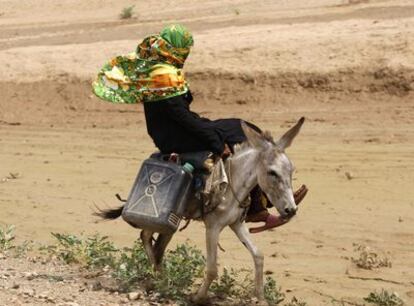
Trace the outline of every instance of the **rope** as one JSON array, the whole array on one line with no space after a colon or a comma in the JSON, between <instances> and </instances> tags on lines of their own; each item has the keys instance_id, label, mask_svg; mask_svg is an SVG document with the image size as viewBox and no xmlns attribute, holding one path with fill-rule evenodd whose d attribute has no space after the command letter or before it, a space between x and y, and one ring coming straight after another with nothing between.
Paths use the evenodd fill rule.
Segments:
<instances>
[{"instance_id":1,"label":"rope","mask_svg":"<svg viewBox=\"0 0 414 306\"><path fill-rule=\"evenodd\" d=\"M228 159L228 162L229 168L227 172L228 172L229 183L228 184L233 195L236 200L241 208L246 208L250 206L250 203L246 204L248 205L242 203L238 198L232 184L231 171L231 159ZM244 200L243 202L245 202Z\"/></svg>"}]
</instances>

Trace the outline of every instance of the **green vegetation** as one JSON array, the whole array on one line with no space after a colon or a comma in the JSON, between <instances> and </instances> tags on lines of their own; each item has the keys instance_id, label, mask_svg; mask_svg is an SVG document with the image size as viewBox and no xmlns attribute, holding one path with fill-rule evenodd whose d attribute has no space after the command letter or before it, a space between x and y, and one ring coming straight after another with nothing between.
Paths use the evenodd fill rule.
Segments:
<instances>
[{"instance_id":1,"label":"green vegetation","mask_svg":"<svg viewBox=\"0 0 414 306\"><path fill-rule=\"evenodd\" d=\"M253 272L250 270L244 270L230 269L224 268L222 273L217 280L214 281L209 289L219 298L224 298L229 297L235 300L243 300L247 299L253 295L254 289L254 284L252 279L250 275Z\"/></svg>"},{"instance_id":2,"label":"green vegetation","mask_svg":"<svg viewBox=\"0 0 414 306\"><path fill-rule=\"evenodd\" d=\"M272 278L268 276L266 279L264 288L266 301L267 300L268 301L270 305L276 305L280 303L284 300L284 295L281 291L281 288L276 286L276 281Z\"/></svg>"},{"instance_id":3,"label":"green vegetation","mask_svg":"<svg viewBox=\"0 0 414 306\"><path fill-rule=\"evenodd\" d=\"M143 246L140 242L136 242L132 248L117 249L107 238L97 235L87 238L70 235L51 233L57 240L57 244L53 246L49 246L47 250L61 260L68 264L74 263L79 264L89 269L97 269L105 267L110 268L112 275L117 281L119 286L119 290L126 292L130 290L134 286L143 285L152 289L159 293L162 298L167 298L179 301L185 301L185 298L191 288L195 278L201 278L205 264L205 260L201 253L201 251L187 244L179 245L173 250L166 253L163 265L163 272L159 274L154 272L147 257Z\"/></svg>"},{"instance_id":4,"label":"green vegetation","mask_svg":"<svg viewBox=\"0 0 414 306\"><path fill-rule=\"evenodd\" d=\"M58 258L69 264L72 263L76 263L84 265L88 268L102 268L106 266L113 266L115 261L115 256L118 250L113 244L114 243L108 241L106 236L100 237L102 236L97 235L84 239L79 238L73 235L68 235L56 233L51 233L57 240L58 244L49 248L49 251L57 255Z\"/></svg>"},{"instance_id":5,"label":"green vegetation","mask_svg":"<svg viewBox=\"0 0 414 306\"><path fill-rule=\"evenodd\" d=\"M154 280L154 286L156 291L163 297L179 301L185 301L186 297L190 292L196 278L202 277L205 265L205 260L200 250L199 250L194 247L187 244L177 245L176 250L168 251L163 262L163 268L162 273L155 275Z\"/></svg>"},{"instance_id":6,"label":"green vegetation","mask_svg":"<svg viewBox=\"0 0 414 306\"><path fill-rule=\"evenodd\" d=\"M369 296L364 298L365 301L372 304L380 306L403 306L404 304L403 300L399 297L397 293L394 292L390 293L382 288L381 292L372 292L368 295Z\"/></svg>"},{"instance_id":7,"label":"green vegetation","mask_svg":"<svg viewBox=\"0 0 414 306\"><path fill-rule=\"evenodd\" d=\"M14 248L13 241L15 239L14 230L14 226L12 225L11 225L4 227L0 227L0 252L3 252L8 250Z\"/></svg>"},{"instance_id":8,"label":"green vegetation","mask_svg":"<svg viewBox=\"0 0 414 306\"><path fill-rule=\"evenodd\" d=\"M95 235L87 237L55 233L51 233L56 240L56 244L41 248L49 254L68 264L76 263L82 267L111 275L114 280L119 291L128 292L137 287L157 293L159 302L170 300L176 301L180 305L189 305L189 293L195 289L195 284L201 283L205 265L205 259L200 250L186 243L179 245L173 250L167 251L164 257L162 272L158 273L154 271L147 257L142 243L138 241L130 248L119 249L105 236ZM254 283L251 270L235 269L224 268L219 278L213 282L210 289L216 298L218 304L225 303L229 305L247 305L253 303ZM285 296L281 289L273 278L268 276L265 280L265 298L270 305L299 306L308 305L294 297L289 301L285 301ZM17 257L27 253L32 247L32 243L26 241L19 245L14 245L14 226L0 227L0 253L12 249ZM353 260L359 267L369 269L392 265L387 258L381 258L378 254L366 247L357 245L355 250L359 252L359 258ZM403 306L405 302L394 292L390 293L382 288L381 292L372 292L364 298L365 302L379 306Z\"/></svg>"},{"instance_id":9,"label":"green vegetation","mask_svg":"<svg viewBox=\"0 0 414 306\"><path fill-rule=\"evenodd\" d=\"M131 287L135 285L139 282L151 278L153 273L151 265L147 257L143 246L140 242L136 242L132 248L126 248L122 251L118 260L113 267L113 275L119 282L120 287L121 291L128 291Z\"/></svg>"},{"instance_id":10,"label":"green vegetation","mask_svg":"<svg viewBox=\"0 0 414 306\"><path fill-rule=\"evenodd\" d=\"M135 5L134 5L127 7L123 8L120 14L120 18L123 19L128 19L132 18L132 17L134 13L133 10L134 12Z\"/></svg>"},{"instance_id":11,"label":"green vegetation","mask_svg":"<svg viewBox=\"0 0 414 306\"><path fill-rule=\"evenodd\" d=\"M251 270L246 270L228 269L224 268L223 272L219 278L212 285L210 290L219 298L230 298L236 302L235 305L242 305L254 295L254 283ZM272 277L267 277L264 284L265 294L265 298L270 305L278 305L283 301L285 297L281 290L281 288L276 285L276 281Z\"/></svg>"},{"instance_id":12,"label":"green vegetation","mask_svg":"<svg viewBox=\"0 0 414 306\"><path fill-rule=\"evenodd\" d=\"M51 234L56 240L55 244L46 246L38 249L68 264L77 264L81 267L111 275L116 284L117 290L125 293L140 287L146 291L157 292L159 302L170 300L176 301L180 305L188 305L190 292L195 291L197 284L201 283L205 265L205 259L200 250L186 243L178 245L174 250L170 250L165 253L161 274L154 271L147 257L142 243L138 241L130 248L119 249L105 236L95 235L88 237L56 233ZM220 276L211 286L211 290L216 297L219 304L224 302L228 305L248 305L252 300L254 288L253 274L251 270L224 269ZM14 234L14 226L0 228L0 251L12 249L16 250L16 254L25 254L32 246L30 242L25 242L20 246L13 246ZM281 304L285 297L273 278L267 277L265 281L265 298L271 306ZM285 306L304 306L307 304L294 299Z\"/></svg>"},{"instance_id":13,"label":"green vegetation","mask_svg":"<svg viewBox=\"0 0 414 306\"><path fill-rule=\"evenodd\" d=\"M132 249L126 248L120 253L120 257L113 268L113 276L119 281L121 291L127 291L133 287L141 284L156 291L161 297L183 302L185 301L195 279L201 277L204 267L206 261L199 250L187 244L178 245L175 250L169 251L165 254L165 259L163 263L163 269L162 273L158 273L154 272L146 255L144 248L140 242L136 242Z\"/></svg>"}]
</instances>

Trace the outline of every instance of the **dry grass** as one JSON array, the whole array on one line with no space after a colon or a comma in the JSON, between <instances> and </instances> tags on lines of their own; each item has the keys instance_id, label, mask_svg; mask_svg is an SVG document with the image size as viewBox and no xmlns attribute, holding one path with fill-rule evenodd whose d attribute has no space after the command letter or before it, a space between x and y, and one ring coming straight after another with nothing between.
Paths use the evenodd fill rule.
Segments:
<instances>
[{"instance_id":1,"label":"dry grass","mask_svg":"<svg viewBox=\"0 0 414 306\"><path fill-rule=\"evenodd\" d=\"M371 270L378 268L385 267L392 267L392 264L389 258L384 255L379 255L377 251L373 250L369 247L364 245L354 244L354 251L359 253L357 258L352 257L351 259L354 264L358 267L362 269Z\"/></svg>"}]
</instances>

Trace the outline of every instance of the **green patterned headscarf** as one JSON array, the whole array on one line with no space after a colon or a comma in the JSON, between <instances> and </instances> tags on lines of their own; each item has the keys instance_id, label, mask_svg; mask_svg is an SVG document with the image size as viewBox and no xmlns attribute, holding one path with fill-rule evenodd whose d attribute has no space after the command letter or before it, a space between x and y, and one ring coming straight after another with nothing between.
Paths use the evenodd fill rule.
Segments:
<instances>
[{"instance_id":1,"label":"green patterned headscarf","mask_svg":"<svg viewBox=\"0 0 414 306\"><path fill-rule=\"evenodd\" d=\"M96 80L93 84L93 91L100 98L107 101L115 103L132 103L156 101L183 94L188 91L188 85L181 70L193 44L193 39L191 34L183 25L172 25L164 28L159 35L153 35L146 38L137 46L136 52L123 56L117 56L104 66L99 72Z\"/></svg>"}]
</instances>

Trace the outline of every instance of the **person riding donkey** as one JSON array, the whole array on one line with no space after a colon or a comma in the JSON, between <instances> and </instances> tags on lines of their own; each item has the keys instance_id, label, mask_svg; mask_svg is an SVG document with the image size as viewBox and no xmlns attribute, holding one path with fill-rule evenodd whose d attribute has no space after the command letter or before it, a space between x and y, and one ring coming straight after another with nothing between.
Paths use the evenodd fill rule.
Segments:
<instances>
[{"instance_id":1,"label":"person riding donkey","mask_svg":"<svg viewBox=\"0 0 414 306\"><path fill-rule=\"evenodd\" d=\"M241 126L241 119L234 118L213 120L201 117L190 110L190 105L193 99L189 86L184 77L182 69L193 45L193 36L184 26L176 24L165 27L159 34L146 37L137 47L136 52L127 55L114 58L101 69L96 80L93 84L93 91L101 99L115 103L134 103L143 102L148 133L161 153L165 154L210 151L216 156L223 158L230 156L235 145L246 141L246 137ZM278 216L268 213L267 207L271 205L265 195L257 185L250 193L251 201L246 218L246 222L265 222L264 226L249 229L253 233L257 233L289 222ZM304 184L294 194L296 204L300 204L308 190ZM261 134L260 129L252 123L244 121L249 126Z\"/></svg>"}]
</instances>

